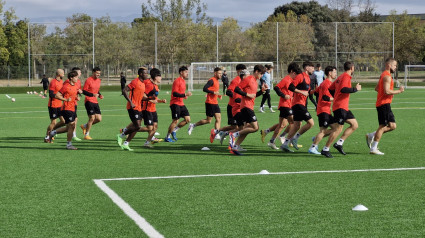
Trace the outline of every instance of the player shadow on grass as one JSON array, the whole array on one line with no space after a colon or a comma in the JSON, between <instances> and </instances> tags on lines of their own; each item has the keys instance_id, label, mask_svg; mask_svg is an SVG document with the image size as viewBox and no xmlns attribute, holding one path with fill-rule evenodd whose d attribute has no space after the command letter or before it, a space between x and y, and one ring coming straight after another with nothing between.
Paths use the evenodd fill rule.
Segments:
<instances>
[{"instance_id":1,"label":"player shadow on grass","mask_svg":"<svg viewBox=\"0 0 425 238\"><path fill-rule=\"evenodd\" d=\"M0 137L0 143L25 143L32 142L43 141L43 138L40 139L40 137Z\"/></svg>"}]
</instances>

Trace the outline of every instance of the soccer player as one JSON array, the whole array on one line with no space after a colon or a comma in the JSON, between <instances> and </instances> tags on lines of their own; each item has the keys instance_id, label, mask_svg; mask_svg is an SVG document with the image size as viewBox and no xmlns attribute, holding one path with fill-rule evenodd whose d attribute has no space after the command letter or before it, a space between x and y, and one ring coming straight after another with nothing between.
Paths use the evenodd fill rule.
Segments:
<instances>
[{"instance_id":1,"label":"soccer player","mask_svg":"<svg viewBox=\"0 0 425 238\"><path fill-rule=\"evenodd\" d=\"M47 94L47 92L49 88L49 80L46 76L44 73L41 81L40 83L43 85L43 92L44 90L43 98L45 98Z\"/></svg>"},{"instance_id":2,"label":"soccer player","mask_svg":"<svg viewBox=\"0 0 425 238\"><path fill-rule=\"evenodd\" d=\"M403 93L404 91L404 87L400 86L399 90L394 90L394 81L390 74L394 73L397 67L397 61L393 58L388 58L385 62L385 69L381 75L378 84L374 90L378 92L377 96L376 107L378 113L378 117L379 127L375 132L369 133L366 136L367 144L370 149L370 154L383 155L385 154L378 150L377 146L383 134L392 131L396 129L396 124L394 115L391 109L391 104L393 97L393 95Z\"/></svg>"},{"instance_id":3,"label":"soccer player","mask_svg":"<svg viewBox=\"0 0 425 238\"><path fill-rule=\"evenodd\" d=\"M196 123L190 123L188 130L188 134L190 135L195 127L211 123L213 117L215 118L215 122L214 129L211 129L210 136L210 142L212 143L220 127L221 121L221 111L218 102L217 98L221 99L222 95L220 95L219 88L219 79L221 79L222 73L222 69L217 66L214 70L214 76L208 80L208 82L203 86L203 91L207 93L207 98L205 102L206 114L206 119L201 120Z\"/></svg>"},{"instance_id":4,"label":"soccer player","mask_svg":"<svg viewBox=\"0 0 425 238\"><path fill-rule=\"evenodd\" d=\"M307 109L307 98L312 92L310 89L310 76L314 70L314 65L310 62L303 62L303 72L297 75L289 87L290 91L294 92L292 103L292 107L294 123L291 127L287 137L284 142L281 146L281 149L286 152L294 152L289 149L289 143L291 142L295 149L299 149L297 144L299 137L307 131L314 126L314 122L310 114ZM305 125L301 127L301 121L306 121Z\"/></svg>"},{"instance_id":5,"label":"soccer player","mask_svg":"<svg viewBox=\"0 0 425 238\"><path fill-rule=\"evenodd\" d=\"M164 140L166 142L174 142L178 140L176 134L179 129L183 127L190 122L190 116L189 112L184 104L183 99L186 99L193 94L190 91L186 92L186 84L185 80L187 79L188 75L188 68L185 66L180 66L179 71L180 77L174 80L172 87L170 105L171 113L172 117L172 121L169 126L167 135ZM180 123L178 122L179 118L184 118ZM172 135L173 139L170 138Z\"/></svg>"},{"instance_id":6,"label":"soccer player","mask_svg":"<svg viewBox=\"0 0 425 238\"><path fill-rule=\"evenodd\" d=\"M293 92L289 90L289 87L296 75L300 74L301 70L297 64L294 62L289 64L287 69L288 75L285 76L274 88L275 91L280 98L279 103L278 110L280 111L279 118L279 122L271 127L265 130L261 130L261 137L263 144L267 133L274 132L271 138L267 145L273 149L279 149L275 144L275 140L279 134L281 130L289 124L293 124L292 104L291 100L293 96ZM297 92L300 90L296 89L294 90Z\"/></svg>"},{"instance_id":7,"label":"soccer player","mask_svg":"<svg viewBox=\"0 0 425 238\"><path fill-rule=\"evenodd\" d=\"M60 127L64 125L65 121L59 116L61 115L62 101L54 97L61 88L62 88L63 84L64 70L62 69L57 69L55 78L51 81L49 88L49 94L48 109L51 122L50 123L47 128L46 135L44 141L44 142L49 143L53 142L52 141L49 137L49 133L53 130L55 126ZM59 117L60 120L57 124L56 122Z\"/></svg>"},{"instance_id":8,"label":"soccer player","mask_svg":"<svg viewBox=\"0 0 425 238\"><path fill-rule=\"evenodd\" d=\"M77 95L75 102L75 123L77 126L78 120L77 113L77 109L78 101L80 101L80 95L82 94L80 77L81 75L81 69L77 67L73 67L71 71L74 71L78 73L78 78L76 83L75 83L78 90ZM76 136L76 126L74 129L72 140L77 141L81 141L81 139ZM57 124L54 128L54 130L56 130L64 125ZM63 83L69 83L70 79L69 78Z\"/></svg>"},{"instance_id":9,"label":"soccer player","mask_svg":"<svg viewBox=\"0 0 425 238\"><path fill-rule=\"evenodd\" d=\"M271 85L271 77L270 73L273 68L273 66L271 65L265 65L266 69L266 71L265 73L262 77L260 82L262 83L260 84L266 84L268 89L265 92L262 97L261 103L260 106L260 112L264 113L264 103L267 101L270 112L274 113L275 112L272 108L271 103L270 91Z\"/></svg>"},{"instance_id":10,"label":"soccer player","mask_svg":"<svg viewBox=\"0 0 425 238\"><path fill-rule=\"evenodd\" d=\"M349 102L350 94L361 90L361 86L358 82L355 88L351 86L351 79L355 69L354 64L350 62L344 62L344 68L345 72L338 77L331 85L328 90L334 93L334 98L332 108L334 115L334 120L338 123L337 130L337 134L339 135L343 129L344 123L348 123L350 126L346 128L339 140L335 143L334 143L333 147L338 150L341 154L346 155L343 149L343 144L346 139L358 128L358 123L353 114L349 109Z\"/></svg>"},{"instance_id":11,"label":"soccer player","mask_svg":"<svg viewBox=\"0 0 425 238\"><path fill-rule=\"evenodd\" d=\"M158 118L156 110L156 103L166 103L166 99L158 99L159 90L157 85L160 84L162 79L160 70L154 68L150 70L150 79L144 80L145 88L145 93L149 99L148 101L144 101L143 106L143 118L146 129L148 133L148 137L144 145L145 147L152 148L152 143L153 143L152 139L158 127ZM139 131L146 131L140 129Z\"/></svg>"},{"instance_id":12,"label":"soccer player","mask_svg":"<svg viewBox=\"0 0 425 238\"><path fill-rule=\"evenodd\" d=\"M138 77L133 80L126 86L122 92L124 97L127 101L127 109L131 122L122 133L117 135L117 141L119 146L124 150L133 151L129 146L129 144L139 130L140 128L142 117L142 101L147 99L145 92L145 86L144 82L149 76L147 68L142 67L138 69ZM123 144L122 140L127 137Z\"/></svg>"},{"instance_id":13,"label":"soccer player","mask_svg":"<svg viewBox=\"0 0 425 238\"><path fill-rule=\"evenodd\" d=\"M100 122L101 122L102 118L100 109L97 98L103 99L104 98L99 91L101 83L100 74L101 76L101 71L99 67L95 67L92 71L92 76L86 79L83 89L83 93L85 96L85 107L89 118L87 123L80 126L83 132L85 140L92 140L89 134L92 126Z\"/></svg>"},{"instance_id":14,"label":"soccer player","mask_svg":"<svg viewBox=\"0 0 425 238\"><path fill-rule=\"evenodd\" d=\"M257 92L258 85L257 81L262 77L266 70L264 66L260 65L255 65L253 74L243 79L239 85L235 88L235 92L243 96L241 103L241 113L242 119L250 126L246 126L241 130L233 133L229 133L231 149L231 153L238 155L242 155L240 152L240 146L248 134L257 132L259 127L256 116L254 110L255 98L262 94L267 89L267 85L263 84L261 90Z\"/></svg>"},{"instance_id":15,"label":"soccer player","mask_svg":"<svg viewBox=\"0 0 425 238\"><path fill-rule=\"evenodd\" d=\"M75 109L76 105L75 105L78 92L78 87L77 83L78 79L78 73L75 71L71 71L68 75L68 81L64 83L62 88L56 93L55 98L59 100L64 102L62 108L61 114L65 121L66 127L64 127L54 130L49 133L49 141L57 134L59 134L67 132L67 144L66 148L69 150L77 150L77 148L72 145L72 139L74 130L76 126L75 120L76 116Z\"/></svg>"},{"instance_id":16,"label":"soccer player","mask_svg":"<svg viewBox=\"0 0 425 238\"><path fill-rule=\"evenodd\" d=\"M226 91L226 95L229 96L229 101L227 107L228 126L223 127L219 129L218 128L218 133L220 136L220 141L221 145L224 139L228 134L228 132L238 128L237 121L236 121L233 116L233 107L235 106L239 107L240 105L241 100L242 96L234 92L234 89L238 86L241 81L240 73L247 68L244 64L239 64L237 65L236 66L236 71L237 75L231 82ZM247 71L242 75L246 75L250 73Z\"/></svg>"},{"instance_id":17,"label":"soccer player","mask_svg":"<svg viewBox=\"0 0 425 238\"><path fill-rule=\"evenodd\" d=\"M329 91L329 87L336 78L337 74L336 68L332 66L327 66L325 69L326 78L315 90L318 95L317 108L317 113L319 124L320 130L318 134L313 138L314 140L311 146L308 151L311 154L321 154L329 158L333 158L329 150L329 148L338 135L337 132L337 124L331 114L331 106L333 98ZM318 151L318 145L322 139L327 136L329 136L325 146L321 152ZM327 128L330 127L330 129Z\"/></svg>"}]
</instances>

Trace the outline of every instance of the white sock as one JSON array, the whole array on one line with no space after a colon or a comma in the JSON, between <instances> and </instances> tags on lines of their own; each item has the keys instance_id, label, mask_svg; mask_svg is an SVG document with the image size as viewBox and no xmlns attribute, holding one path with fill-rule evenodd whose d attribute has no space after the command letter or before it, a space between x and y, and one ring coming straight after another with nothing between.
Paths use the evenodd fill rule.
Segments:
<instances>
[{"instance_id":1,"label":"white sock","mask_svg":"<svg viewBox=\"0 0 425 238\"><path fill-rule=\"evenodd\" d=\"M45 139L48 139L49 137L49 135L46 135Z\"/></svg>"},{"instance_id":2,"label":"white sock","mask_svg":"<svg viewBox=\"0 0 425 238\"><path fill-rule=\"evenodd\" d=\"M282 144L287 146L288 146L288 145L290 141L290 140L286 138L284 144Z\"/></svg>"},{"instance_id":3,"label":"white sock","mask_svg":"<svg viewBox=\"0 0 425 238\"><path fill-rule=\"evenodd\" d=\"M266 135L267 134L270 132L270 129L267 129L264 131Z\"/></svg>"},{"instance_id":4,"label":"white sock","mask_svg":"<svg viewBox=\"0 0 425 238\"><path fill-rule=\"evenodd\" d=\"M127 128L123 128L122 131L123 133L127 131L128 129Z\"/></svg>"},{"instance_id":5,"label":"white sock","mask_svg":"<svg viewBox=\"0 0 425 238\"><path fill-rule=\"evenodd\" d=\"M170 138L171 133L168 133L166 137L166 138Z\"/></svg>"},{"instance_id":6,"label":"white sock","mask_svg":"<svg viewBox=\"0 0 425 238\"><path fill-rule=\"evenodd\" d=\"M240 131L233 133L234 137L239 137L240 133L238 132Z\"/></svg>"},{"instance_id":7,"label":"white sock","mask_svg":"<svg viewBox=\"0 0 425 238\"><path fill-rule=\"evenodd\" d=\"M373 151L377 150L377 147L379 142L373 141L371 147L371 151Z\"/></svg>"},{"instance_id":8,"label":"white sock","mask_svg":"<svg viewBox=\"0 0 425 238\"><path fill-rule=\"evenodd\" d=\"M344 141L343 139L339 139L337 142L338 145L343 145Z\"/></svg>"},{"instance_id":9,"label":"white sock","mask_svg":"<svg viewBox=\"0 0 425 238\"><path fill-rule=\"evenodd\" d=\"M177 126L176 126L173 131L173 132L177 132L180 128Z\"/></svg>"},{"instance_id":10,"label":"white sock","mask_svg":"<svg viewBox=\"0 0 425 238\"><path fill-rule=\"evenodd\" d=\"M317 147L317 145L313 144L310 146L310 149L313 149Z\"/></svg>"},{"instance_id":11,"label":"white sock","mask_svg":"<svg viewBox=\"0 0 425 238\"><path fill-rule=\"evenodd\" d=\"M68 141L67 144L67 146L72 146L72 145L71 141Z\"/></svg>"},{"instance_id":12,"label":"white sock","mask_svg":"<svg viewBox=\"0 0 425 238\"><path fill-rule=\"evenodd\" d=\"M77 137L76 134L75 130L73 133L73 137Z\"/></svg>"},{"instance_id":13,"label":"white sock","mask_svg":"<svg viewBox=\"0 0 425 238\"><path fill-rule=\"evenodd\" d=\"M57 134L56 130L54 130L50 132L50 136L52 136L52 137L56 135Z\"/></svg>"},{"instance_id":14,"label":"white sock","mask_svg":"<svg viewBox=\"0 0 425 238\"><path fill-rule=\"evenodd\" d=\"M374 137L376 132L375 130L374 132L368 133L369 138L370 137Z\"/></svg>"},{"instance_id":15,"label":"white sock","mask_svg":"<svg viewBox=\"0 0 425 238\"><path fill-rule=\"evenodd\" d=\"M216 134L220 132L218 129L214 129L214 133Z\"/></svg>"},{"instance_id":16,"label":"white sock","mask_svg":"<svg viewBox=\"0 0 425 238\"><path fill-rule=\"evenodd\" d=\"M122 138L124 138L126 136L124 132L125 131L123 131L120 136Z\"/></svg>"},{"instance_id":17,"label":"white sock","mask_svg":"<svg viewBox=\"0 0 425 238\"><path fill-rule=\"evenodd\" d=\"M324 148L323 146L323 151L329 151L330 148L325 146Z\"/></svg>"},{"instance_id":18,"label":"white sock","mask_svg":"<svg viewBox=\"0 0 425 238\"><path fill-rule=\"evenodd\" d=\"M124 141L123 145L128 145L130 143L128 141Z\"/></svg>"},{"instance_id":19,"label":"white sock","mask_svg":"<svg viewBox=\"0 0 425 238\"><path fill-rule=\"evenodd\" d=\"M297 133L296 134L293 139L295 139L295 140L299 138L301 135L302 134Z\"/></svg>"}]
</instances>

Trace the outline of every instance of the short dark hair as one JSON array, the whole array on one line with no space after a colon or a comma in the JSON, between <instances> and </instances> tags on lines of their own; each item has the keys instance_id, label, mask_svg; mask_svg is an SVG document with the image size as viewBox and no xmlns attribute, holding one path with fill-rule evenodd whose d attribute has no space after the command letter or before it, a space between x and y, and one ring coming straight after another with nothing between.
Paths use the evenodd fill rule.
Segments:
<instances>
[{"instance_id":1,"label":"short dark hair","mask_svg":"<svg viewBox=\"0 0 425 238\"><path fill-rule=\"evenodd\" d=\"M237 64L236 66L236 70L243 70L247 68L246 65L242 64Z\"/></svg>"},{"instance_id":2,"label":"short dark hair","mask_svg":"<svg viewBox=\"0 0 425 238\"><path fill-rule=\"evenodd\" d=\"M82 70L78 67L74 67L73 66L72 71L75 71L80 70L80 71ZM99 69L99 71L100 71L100 70Z\"/></svg>"},{"instance_id":3,"label":"short dark hair","mask_svg":"<svg viewBox=\"0 0 425 238\"><path fill-rule=\"evenodd\" d=\"M288 67L287 71L288 73L295 72L297 74L301 73L301 69L300 69L298 64L295 62L293 62L289 64Z\"/></svg>"},{"instance_id":4,"label":"short dark hair","mask_svg":"<svg viewBox=\"0 0 425 238\"><path fill-rule=\"evenodd\" d=\"M97 66L93 68L92 72L102 71L101 70L98 66Z\"/></svg>"},{"instance_id":5,"label":"short dark hair","mask_svg":"<svg viewBox=\"0 0 425 238\"><path fill-rule=\"evenodd\" d=\"M314 67L313 63L309 61L305 61L302 66L304 70L307 66L309 66Z\"/></svg>"},{"instance_id":6,"label":"short dark hair","mask_svg":"<svg viewBox=\"0 0 425 238\"><path fill-rule=\"evenodd\" d=\"M325 69L325 76L328 76L330 72L331 72L337 68L333 66L327 66Z\"/></svg>"},{"instance_id":7,"label":"short dark hair","mask_svg":"<svg viewBox=\"0 0 425 238\"><path fill-rule=\"evenodd\" d=\"M269 64L265 64L267 65L263 65L268 69L266 70L271 70L269 69L273 68L273 66Z\"/></svg>"},{"instance_id":8,"label":"short dark hair","mask_svg":"<svg viewBox=\"0 0 425 238\"><path fill-rule=\"evenodd\" d=\"M214 68L214 72L222 71L223 70L219 67L215 67L217 68Z\"/></svg>"},{"instance_id":9,"label":"short dark hair","mask_svg":"<svg viewBox=\"0 0 425 238\"><path fill-rule=\"evenodd\" d=\"M262 65L255 65L254 68L254 72L261 72L259 73L264 74L266 71L265 67Z\"/></svg>"},{"instance_id":10,"label":"short dark hair","mask_svg":"<svg viewBox=\"0 0 425 238\"><path fill-rule=\"evenodd\" d=\"M43 73L42 77L46 77L45 73L44 75Z\"/></svg>"},{"instance_id":11,"label":"short dark hair","mask_svg":"<svg viewBox=\"0 0 425 238\"><path fill-rule=\"evenodd\" d=\"M140 67L138 70L138 74L139 76L142 72L143 74L143 70L147 70L147 68L145 67Z\"/></svg>"},{"instance_id":12,"label":"short dark hair","mask_svg":"<svg viewBox=\"0 0 425 238\"><path fill-rule=\"evenodd\" d=\"M316 65L317 68L321 67L321 65L322 64L318 63Z\"/></svg>"},{"instance_id":13,"label":"short dark hair","mask_svg":"<svg viewBox=\"0 0 425 238\"><path fill-rule=\"evenodd\" d=\"M397 61L392 57L390 57L385 60L385 65L390 63L394 61Z\"/></svg>"},{"instance_id":14,"label":"short dark hair","mask_svg":"<svg viewBox=\"0 0 425 238\"><path fill-rule=\"evenodd\" d=\"M154 68L150 70L150 75L152 80L156 78L154 77L161 76L161 73L159 69L155 68Z\"/></svg>"},{"instance_id":15,"label":"short dark hair","mask_svg":"<svg viewBox=\"0 0 425 238\"><path fill-rule=\"evenodd\" d=\"M70 79L79 75L78 74L77 72L73 70L74 71L69 72L68 75L68 79Z\"/></svg>"},{"instance_id":16,"label":"short dark hair","mask_svg":"<svg viewBox=\"0 0 425 238\"><path fill-rule=\"evenodd\" d=\"M351 69L351 68L355 65L351 62L348 61L344 63L344 71L347 71Z\"/></svg>"},{"instance_id":17,"label":"short dark hair","mask_svg":"<svg viewBox=\"0 0 425 238\"><path fill-rule=\"evenodd\" d=\"M181 66L179 69L179 73L182 73L180 72L185 71L189 69L185 66Z\"/></svg>"}]
</instances>

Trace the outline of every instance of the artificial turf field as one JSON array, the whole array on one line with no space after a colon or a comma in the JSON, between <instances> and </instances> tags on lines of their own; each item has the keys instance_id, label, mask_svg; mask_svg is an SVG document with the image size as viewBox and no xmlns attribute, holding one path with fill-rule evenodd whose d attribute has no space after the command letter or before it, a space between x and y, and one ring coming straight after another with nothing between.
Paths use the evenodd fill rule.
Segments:
<instances>
[{"instance_id":1,"label":"artificial turf field","mask_svg":"<svg viewBox=\"0 0 425 238\"><path fill-rule=\"evenodd\" d=\"M118 91L104 92L105 99L100 101L103 121L91 129L92 141L73 142L78 151L66 151L66 134L60 134L52 144L42 143L48 122L47 99L24 93L8 94L17 100L13 103L2 94L0 98L0 149L0 237L146 237L145 232L110 199L95 183L95 179L128 178L146 178L129 180L100 180L141 216L160 234L166 237L425 237L425 152L424 141L425 99L423 89L408 89L405 93L395 96L392 106L397 122L397 130L384 135L379 147L385 156L369 156L364 134L377 128L377 118L375 106L376 93L370 87L352 95L350 107L359 122L359 129L343 144L347 155L343 156L331 147L333 159L307 154L312 138L318 131L317 118L314 114L315 127L300 138L301 149L292 154L272 150L260 141L260 133L250 134L242 145L248 150L242 157L229 154L227 146L215 141L210 145L209 134L213 124L195 128L191 136L187 135L187 126L179 131L177 143L158 143L152 150L142 147L147 134L139 133L130 145L136 151L132 152L120 150L115 139L119 129L129 123L124 100ZM193 122L204 118L204 93L197 91L186 102ZM171 120L168 103L158 105L160 138L164 136ZM259 98L255 108L261 130L277 122L278 113L258 113ZM87 121L84 105L79 103L79 125ZM219 102L223 113L222 126L227 122L225 111L228 97ZM351 211L356 204L364 204L370 210L363 212ZM277 172L328 171L327 173L279 173ZM277 106L278 99L273 92L272 105ZM256 175L262 170L270 171L270 175ZM380 169L417 168L413 170L382 170ZM170 99L163 89L159 96ZM206 176L178 177L186 175L218 175ZM211 151L200 151L206 145ZM76 133L82 137L80 128ZM319 144L321 150L325 141ZM149 177L165 177L153 179Z\"/></svg>"}]
</instances>

